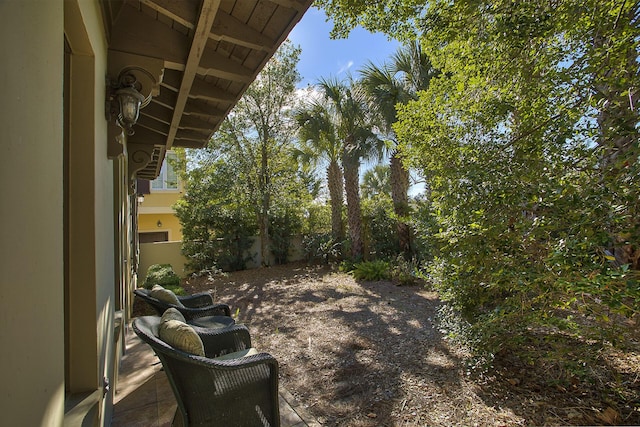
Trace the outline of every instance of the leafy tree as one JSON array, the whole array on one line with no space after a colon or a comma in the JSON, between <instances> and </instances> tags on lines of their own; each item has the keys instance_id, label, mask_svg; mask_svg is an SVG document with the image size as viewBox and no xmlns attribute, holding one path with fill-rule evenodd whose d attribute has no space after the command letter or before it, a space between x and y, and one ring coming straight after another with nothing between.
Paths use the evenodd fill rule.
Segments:
<instances>
[{"instance_id":1,"label":"leafy tree","mask_svg":"<svg viewBox=\"0 0 640 427\"><path fill-rule=\"evenodd\" d=\"M211 144L221 156L227 157L234 156L240 159L237 178L245 180L247 193L255 210L259 231L263 264L267 262L270 249L270 214L275 199L281 196L283 201L286 196L288 184L298 182L297 165L289 160L296 128L291 112L296 103L296 84L300 79L296 66L299 59L300 49L285 42L249 87L221 128L213 137Z\"/></svg>"},{"instance_id":2,"label":"leafy tree","mask_svg":"<svg viewBox=\"0 0 640 427\"><path fill-rule=\"evenodd\" d=\"M299 78L296 68L300 50L285 42L248 89L211 140L207 149L194 154L185 175L186 194L176 208L183 227L184 240L183 249L196 271L209 269L217 265L231 269L242 269L253 254L246 253L251 246L251 237L258 233L260 237L262 259L265 264L271 251L279 262L286 261L290 237L301 230L303 208L310 199L309 190L316 186L312 179L299 171L298 165L290 155L296 128L290 113L295 106L295 85Z\"/></svg>"},{"instance_id":3,"label":"leafy tree","mask_svg":"<svg viewBox=\"0 0 640 427\"><path fill-rule=\"evenodd\" d=\"M193 272L211 271L220 268L231 270L240 270L246 268L246 262L251 259L251 254L247 253L252 243L251 239L257 232L255 213L244 181L237 179L237 165L232 158L224 160L216 158L215 152L209 149L205 153L201 152L199 162L184 173L183 180L186 192L175 206L176 213L182 226L183 236L183 253L187 256L189 267Z\"/></svg>"},{"instance_id":4,"label":"leafy tree","mask_svg":"<svg viewBox=\"0 0 640 427\"><path fill-rule=\"evenodd\" d=\"M439 281L440 293L468 315L495 349L506 343L505 336L487 333L499 331L516 333L532 323L562 326L569 323L561 309L571 307L598 313L606 320L606 308L628 315L638 312L640 243L638 191L639 119L637 106L638 58L640 28L637 2L604 0L514 1L422 1L374 2L335 0L319 0L336 23L336 34L343 34L357 24L403 39L417 34L434 67L442 71L416 99L400 109L395 131L412 165L421 169L428 181L438 233L437 257L432 273ZM572 304L580 297L582 305Z\"/></svg>"}]
</instances>

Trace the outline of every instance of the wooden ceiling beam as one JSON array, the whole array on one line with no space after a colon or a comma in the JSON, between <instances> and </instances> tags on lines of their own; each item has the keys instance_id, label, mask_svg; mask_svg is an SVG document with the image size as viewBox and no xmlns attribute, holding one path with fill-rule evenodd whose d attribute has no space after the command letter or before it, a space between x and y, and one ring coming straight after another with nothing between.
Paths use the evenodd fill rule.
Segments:
<instances>
[{"instance_id":1,"label":"wooden ceiling beam","mask_svg":"<svg viewBox=\"0 0 640 427\"><path fill-rule=\"evenodd\" d=\"M156 120L152 117L146 116L141 116L136 124L136 128L141 127L163 135L166 137L168 133L169 129L169 125L160 121Z\"/></svg>"},{"instance_id":2,"label":"wooden ceiling beam","mask_svg":"<svg viewBox=\"0 0 640 427\"><path fill-rule=\"evenodd\" d=\"M192 86L192 91L189 98L199 99L203 99L215 101L219 101L227 103L231 103L236 101L237 97L236 95L219 87L200 79L195 79Z\"/></svg>"},{"instance_id":3,"label":"wooden ceiling beam","mask_svg":"<svg viewBox=\"0 0 640 427\"><path fill-rule=\"evenodd\" d=\"M267 0L274 4L292 9L296 10L298 12L304 12L309 7L304 4L302 4L295 0Z\"/></svg>"},{"instance_id":4,"label":"wooden ceiling beam","mask_svg":"<svg viewBox=\"0 0 640 427\"><path fill-rule=\"evenodd\" d=\"M214 40L219 41L225 41L252 49L262 51L269 52L274 43L274 41L264 35L231 15L220 11L217 16L213 27L215 30L210 33L209 37Z\"/></svg>"},{"instance_id":5,"label":"wooden ceiling beam","mask_svg":"<svg viewBox=\"0 0 640 427\"><path fill-rule=\"evenodd\" d=\"M167 108L172 109L176 103L177 97L178 96L176 92L169 90L165 88L165 90L161 90L158 96L152 98L152 102L163 106Z\"/></svg>"},{"instance_id":6,"label":"wooden ceiling beam","mask_svg":"<svg viewBox=\"0 0 640 427\"><path fill-rule=\"evenodd\" d=\"M165 69L164 71L163 78L161 84L164 87L175 92L179 91L182 79L182 72L176 70L170 69Z\"/></svg>"},{"instance_id":7,"label":"wooden ceiling beam","mask_svg":"<svg viewBox=\"0 0 640 427\"><path fill-rule=\"evenodd\" d=\"M205 141L209 139L209 136L212 131L208 130L204 133L200 131L194 130L186 130L180 129L177 133L175 138L181 140L201 141Z\"/></svg>"},{"instance_id":8,"label":"wooden ceiling beam","mask_svg":"<svg viewBox=\"0 0 640 427\"><path fill-rule=\"evenodd\" d=\"M218 119L223 117L227 114L226 110L222 110L214 107L201 100L189 99L185 106L184 110L185 114L201 116L207 118L214 118Z\"/></svg>"},{"instance_id":9,"label":"wooden ceiling beam","mask_svg":"<svg viewBox=\"0 0 640 427\"><path fill-rule=\"evenodd\" d=\"M140 116L148 116L160 121L169 125L171 122L173 115L173 110L165 107L159 104L151 102L148 106L140 110Z\"/></svg>"},{"instance_id":10,"label":"wooden ceiling beam","mask_svg":"<svg viewBox=\"0 0 640 427\"><path fill-rule=\"evenodd\" d=\"M209 121L203 120L195 116L184 115L182 119L180 125L180 129L200 130L202 131L209 132L213 124Z\"/></svg>"},{"instance_id":11,"label":"wooden ceiling beam","mask_svg":"<svg viewBox=\"0 0 640 427\"><path fill-rule=\"evenodd\" d=\"M198 68L198 74L214 76L233 81L239 81L245 83L250 83L253 79L253 71L234 61L229 58L210 49L206 49L202 55L200 65Z\"/></svg>"},{"instance_id":12,"label":"wooden ceiling beam","mask_svg":"<svg viewBox=\"0 0 640 427\"><path fill-rule=\"evenodd\" d=\"M221 0L203 0L199 16L194 31L193 39L186 63L183 77L174 110L174 114L171 123L166 148L170 149L179 127L179 125L194 79L199 67L202 55L206 49L209 34L216 16L218 12Z\"/></svg>"},{"instance_id":13,"label":"wooden ceiling beam","mask_svg":"<svg viewBox=\"0 0 640 427\"><path fill-rule=\"evenodd\" d=\"M122 13L112 29L110 49L145 56L164 59L165 63L184 64L189 52L189 38L134 8L129 7L127 13Z\"/></svg>"},{"instance_id":14,"label":"wooden ceiling beam","mask_svg":"<svg viewBox=\"0 0 640 427\"><path fill-rule=\"evenodd\" d=\"M128 142L141 144L142 145L155 145L165 146L167 140L166 135L156 132L146 128L140 127L136 127L134 135L130 136Z\"/></svg>"},{"instance_id":15,"label":"wooden ceiling beam","mask_svg":"<svg viewBox=\"0 0 640 427\"><path fill-rule=\"evenodd\" d=\"M164 0L140 0L141 4L145 5L159 13L179 23L189 29L193 29L197 18L197 10L193 6L194 3L186 1Z\"/></svg>"}]
</instances>

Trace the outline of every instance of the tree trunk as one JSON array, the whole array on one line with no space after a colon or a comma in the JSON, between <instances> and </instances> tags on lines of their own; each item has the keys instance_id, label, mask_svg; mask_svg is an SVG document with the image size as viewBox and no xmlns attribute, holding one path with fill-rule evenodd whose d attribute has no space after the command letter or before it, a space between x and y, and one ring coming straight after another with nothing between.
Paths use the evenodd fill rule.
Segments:
<instances>
[{"instance_id":1,"label":"tree trunk","mask_svg":"<svg viewBox=\"0 0 640 427\"><path fill-rule=\"evenodd\" d=\"M404 166L398 155L397 149L392 155L390 161L391 194L393 203L394 211L397 217L396 223L398 240L400 249L406 258L411 256L411 230L409 226L405 221L409 213L408 188L409 190L409 172Z\"/></svg>"},{"instance_id":2,"label":"tree trunk","mask_svg":"<svg viewBox=\"0 0 640 427\"><path fill-rule=\"evenodd\" d=\"M262 197L261 204L261 212L259 220L260 242L262 266L269 266L269 216L270 200L268 170L267 138L265 137L262 143L261 152L260 184Z\"/></svg>"},{"instance_id":3,"label":"tree trunk","mask_svg":"<svg viewBox=\"0 0 640 427\"><path fill-rule=\"evenodd\" d=\"M344 200L343 194L344 192L344 187L342 171L337 161L332 160L327 169L327 176L331 207L332 239L336 242L343 242L345 235L344 224L342 220L342 208Z\"/></svg>"},{"instance_id":4,"label":"tree trunk","mask_svg":"<svg viewBox=\"0 0 640 427\"><path fill-rule=\"evenodd\" d=\"M347 202L347 207L349 234L351 242L351 257L354 261L362 259L363 253L363 248L361 224L361 214L359 188L359 160L357 156L346 151L343 154L343 164L345 187Z\"/></svg>"}]
</instances>

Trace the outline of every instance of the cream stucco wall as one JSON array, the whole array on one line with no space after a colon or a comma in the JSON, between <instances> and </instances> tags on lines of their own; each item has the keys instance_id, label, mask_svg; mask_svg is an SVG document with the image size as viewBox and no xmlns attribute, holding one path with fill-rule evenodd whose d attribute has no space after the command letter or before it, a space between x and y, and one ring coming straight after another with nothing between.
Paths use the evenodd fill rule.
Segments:
<instances>
[{"instance_id":1,"label":"cream stucco wall","mask_svg":"<svg viewBox=\"0 0 640 427\"><path fill-rule=\"evenodd\" d=\"M145 281L148 268L152 265L157 264L171 264L175 273L182 278L186 277L190 273L184 268L187 260L181 253L181 248L182 242L179 241L175 242L164 242L146 243L140 244L139 282L141 284Z\"/></svg>"},{"instance_id":2,"label":"cream stucco wall","mask_svg":"<svg viewBox=\"0 0 640 427\"><path fill-rule=\"evenodd\" d=\"M78 2L93 54L94 73L86 76L91 81L93 105L90 129L93 133L93 188L91 193L94 203L93 219L94 247L94 265L86 280L95 287L95 303L92 314L94 329L96 348L83 348L80 353L88 358L95 358L96 370L93 374L98 389L102 389L105 378L113 385L114 361L113 355L114 347L114 310L116 280L114 266L115 259L114 220L113 214L114 198L113 161L107 157L107 124L104 113L105 91L105 77L107 73L107 45L99 2L86 0ZM100 424L110 423L114 387L111 387L100 406ZM67 0L65 8L70 4Z\"/></svg>"},{"instance_id":3,"label":"cream stucco wall","mask_svg":"<svg viewBox=\"0 0 640 427\"><path fill-rule=\"evenodd\" d=\"M0 181L2 185L2 201L0 205L0 341L4 344L0 354L0 374L3 384L0 393L0 424L10 426L58 426L62 423L64 403L64 311L63 288L63 120L63 0L45 1L0 1L0 55L4 59L0 71L0 127L2 131L0 146Z\"/></svg>"},{"instance_id":4,"label":"cream stucco wall","mask_svg":"<svg viewBox=\"0 0 640 427\"><path fill-rule=\"evenodd\" d=\"M50 0L46 1L0 1L0 52L5 61L0 71L2 141L0 145L2 200L0 207L0 264L2 292L0 298L0 339L4 346L0 354L0 373L3 383L0 399L0 424L10 426L60 426L64 423L65 392L96 396L92 421L102 426L110 423L112 391L101 400L103 378L114 381L114 297L117 284L114 251L114 166L107 153L104 105L107 52L99 1L92 0ZM69 140L68 173L64 167L64 105L69 105ZM71 89L65 93L64 34L69 41L71 52L67 74ZM70 370L65 376L65 361ZM65 204L68 220L65 224Z\"/></svg>"}]
</instances>

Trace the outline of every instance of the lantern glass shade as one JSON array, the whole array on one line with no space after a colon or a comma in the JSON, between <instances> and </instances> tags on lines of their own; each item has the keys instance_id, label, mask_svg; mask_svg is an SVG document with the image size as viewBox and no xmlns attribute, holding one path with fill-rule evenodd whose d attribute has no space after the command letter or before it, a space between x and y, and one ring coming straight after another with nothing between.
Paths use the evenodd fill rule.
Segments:
<instances>
[{"instance_id":1,"label":"lantern glass shade","mask_svg":"<svg viewBox=\"0 0 640 427\"><path fill-rule=\"evenodd\" d=\"M119 89L116 93L120 107L120 120L125 127L129 128L135 124L138 118L140 107L144 97L137 91L133 88L125 88Z\"/></svg>"}]
</instances>

